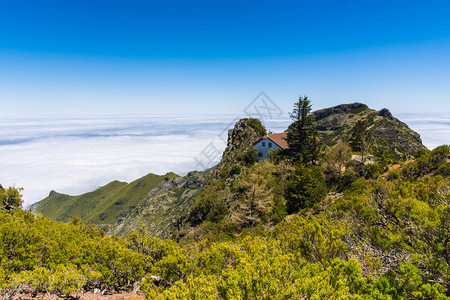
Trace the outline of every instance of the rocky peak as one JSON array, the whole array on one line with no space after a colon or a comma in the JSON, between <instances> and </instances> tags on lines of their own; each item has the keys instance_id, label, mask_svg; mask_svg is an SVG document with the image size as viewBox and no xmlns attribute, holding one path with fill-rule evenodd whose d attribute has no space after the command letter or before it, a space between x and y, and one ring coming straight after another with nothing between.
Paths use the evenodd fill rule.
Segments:
<instances>
[{"instance_id":1,"label":"rocky peak","mask_svg":"<svg viewBox=\"0 0 450 300\"><path fill-rule=\"evenodd\" d=\"M333 114L336 114L345 112L356 109L360 109L360 108L364 109L368 109L368 106L362 103L354 102L356 103L347 104L343 104L332 107L319 110L312 112L316 115L316 120L319 120L327 117Z\"/></svg>"},{"instance_id":2,"label":"rocky peak","mask_svg":"<svg viewBox=\"0 0 450 300\"><path fill-rule=\"evenodd\" d=\"M394 118L390 111L386 108L384 108L379 111L379 116L381 116L387 118L391 120L395 119Z\"/></svg>"},{"instance_id":3,"label":"rocky peak","mask_svg":"<svg viewBox=\"0 0 450 300\"><path fill-rule=\"evenodd\" d=\"M360 120L364 120L367 124L371 136L373 140L373 146L384 148L392 154L403 157L408 154L414 154L419 149L424 147L421 140L420 135L412 130L405 124L393 116L387 108L384 108L379 111L370 108L366 105L361 103L353 103L351 104L344 104L320 110L315 112L317 124L315 128L319 131L319 135L327 145L332 146L341 141L348 140L351 135L351 131L355 124Z\"/></svg>"},{"instance_id":4,"label":"rocky peak","mask_svg":"<svg viewBox=\"0 0 450 300\"><path fill-rule=\"evenodd\" d=\"M253 119L243 118L238 121L233 128L228 131L228 135L227 146L223 153L222 158L217 167L213 175L213 177L217 178L221 176L229 176L232 172L230 168L236 165L240 165L245 164L245 161L251 157L250 153L253 149L253 145L261 136L258 132L258 130L255 125L263 127L258 119Z\"/></svg>"},{"instance_id":5,"label":"rocky peak","mask_svg":"<svg viewBox=\"0 0 450 300\"><path fill-rule=\"evenodd\" d=\"M224 152L223 156L225 156L228 152L233 151L246 145L253 145L260 137L256 130L249 124L249 118L243 118L238 121L233 128L228 131L228 135L227 146Z\"/></svg>"}]
</instances>

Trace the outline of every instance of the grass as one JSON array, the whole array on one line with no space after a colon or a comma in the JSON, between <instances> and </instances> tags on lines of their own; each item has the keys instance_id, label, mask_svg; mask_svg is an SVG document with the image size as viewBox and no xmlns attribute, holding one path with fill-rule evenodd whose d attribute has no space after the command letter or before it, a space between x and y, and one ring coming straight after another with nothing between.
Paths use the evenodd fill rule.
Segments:
<instances>
[{"instance_id":1,"label":"grass","mask_svg":"<svg viewBox=\"0 0 450 300\"><path fill-rule=\"evenodd\" d=\"M77 217L83 220L85 217L86 212L90 211L100 204L103 200L108 198L127 185L127 183L118 181L113 181L95 191L76 196L71 196L55 192L35 205L34 210L42 214L58 221L68 222L75 217Z\"/></svg>"},{"instance_id":2,"label":"grass","mask_svg":"<svg viewBox=\"0 0 450 300\"><path fill-rule=\"evenodd\" d=\"M77 196L73 196L57 193L53 193L39 203L33 208L38 212L46 216L59 221L67 222L76 217L80 218L83 222L90 222L100 224L113 224L120 215L133 209L137 204L145 199L149 191L154 188L166 178L172 179L179 176L173 173L169 173L164 175L149 174L128 184L124 182L114 181L94 191Z\"/></svg>"}]
</instances>

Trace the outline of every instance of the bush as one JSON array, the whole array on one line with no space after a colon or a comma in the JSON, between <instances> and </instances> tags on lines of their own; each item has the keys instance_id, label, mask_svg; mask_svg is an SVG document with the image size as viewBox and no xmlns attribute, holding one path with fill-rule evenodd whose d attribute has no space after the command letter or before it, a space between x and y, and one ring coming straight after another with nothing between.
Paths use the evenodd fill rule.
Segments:
<instances>
[{"instance_id":1,"label":"bush","mask_svg":"<svg viewBox=\"0 0 450 300\"><path fill-rule=\"evenodd\" d=\"M285 191L286 204L288 213L294 213L299 211L300 209L309 208L318 202L326 195L327 191L324 178L321 172L321 168L317 166L307 165L300 163L296 163L294 170L290 175L287 184L286 193Z\"/></svg>"},{"instance_id":2,"label":"bush","mask_svg":"<svg viewBox=\"0 0 450 300\"><path fill-rule=\"evenodd\" d=\"M267 133L266 129L259 119L255 118L249 118L246 123L255 129L256 131L261 137L266 135Z\"/></svg>"},{"instance_id":3,"label":"bush","mask_svg":"<svg viewBox=\"0 0 450 300\"><path fill-rule=\"evenodd\" d=\"M338 192L342 192L349 188L354 181L358 179L358 177L355 173L351 172L344 172L337 177L337 188L336 188Z\"/></svg>"},{"instance_id":4,"label":"bush","mask_svg":"<svg viewBox=\"0 0 450 300\"><path fill-rule=\"evenodd\" d=\"M368 164L363 167L365 172L365 178L368 179L375 179L379 177L384 171L388 171L387 170L384 166L377 164Z\"/></svg>"},{"instance_id":5,"label":"bush","mask_svg":"<svg viewBox=\"0 0 450 300\"><path fill-rule=\"evenodd\" d=\"M21 197L22 195L19 193L23 190L22 188L18 188L10 187L6 189L4 188L0 185L0 210L5 210L9 212L13 209L21 207L23 201Z\"/></svg>"},{"instance_id":6,"label":"bush","mask_svg":"<svg viewBox=\"0 0 450 300\"><path fill-rule=\"evenodd\" d=\"M425 149L421 149L418 154L419 156L414 162L409 164L404 168L402 169L401 174L402 178L410 180L415 180L420 177L431 173L440 169L440 172L447 173L445 164L448 164L447 160L450 153L450 145L443 145L438 147L431 151Z\"/></svg>"}]
</instances>

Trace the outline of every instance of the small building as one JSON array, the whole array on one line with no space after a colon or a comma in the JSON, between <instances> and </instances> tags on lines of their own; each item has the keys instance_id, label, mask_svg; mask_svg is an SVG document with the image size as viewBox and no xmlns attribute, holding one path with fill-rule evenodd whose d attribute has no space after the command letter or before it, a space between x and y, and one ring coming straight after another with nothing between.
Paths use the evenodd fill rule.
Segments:
<instances>
[{"instance_id":1,"label":"small building","mask_svg":"<svg viewBox=\"0 0 450 300\"><path fill-rule=\"evenodd\" d=\"M281 133L268 134L257 141L254 145L254 147L257 151L256 158L258 161L267 159L270 152L274 149L280 149L280 150L288 148L288 144L286 139L287 135L286 131Z\"/></svg>"}]
</instances>

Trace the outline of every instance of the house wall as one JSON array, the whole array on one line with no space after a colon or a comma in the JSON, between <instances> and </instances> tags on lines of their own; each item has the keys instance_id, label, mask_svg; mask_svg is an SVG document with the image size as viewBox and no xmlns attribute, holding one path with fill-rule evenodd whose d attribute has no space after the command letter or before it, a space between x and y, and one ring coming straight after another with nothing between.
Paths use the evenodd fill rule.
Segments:
<instances>
[{"instance_id":1,"label":"house wall","mask_svg":"<svg viewBox=\"0 0 450 300\"><path fill-rule=\"evenodd\" d=\"M276 149L281 149L280 147L269 139L263 139L254 145L254 149L255 147L257 151L256 156L256 158L258 161L267 159L268 154L271 150Z\"/></svg>"}]
</instances>

